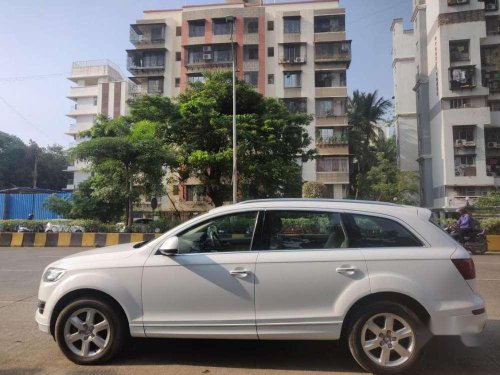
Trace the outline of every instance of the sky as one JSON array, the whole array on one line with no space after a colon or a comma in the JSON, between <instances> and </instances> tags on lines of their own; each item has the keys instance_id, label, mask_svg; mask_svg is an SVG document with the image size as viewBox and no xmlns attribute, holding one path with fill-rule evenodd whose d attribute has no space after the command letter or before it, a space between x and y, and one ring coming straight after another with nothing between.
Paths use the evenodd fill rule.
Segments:
<instances>
[{"instance_id":1,"label":"sky","mask_svg":"<svg viewBox=\"0 0 500 375\"><path fill-rule=\"evenodd\" d=\"M31 139L44 146L56 143L67 146L73 139L64 134L73 120L65 115L69 110L72 102L67 97L71 83L66 78L69 74L72 62L82 60L108 59L119 65L126 76L130 75L126 70L126 49L132 48L129 39L129 25L142 17L142 11L146 9L162 9L177 8L186 3L190 4L225 2L219 0L0 0L0 23L2 30L0 41L0 131L15 135L27 142ZM348 74L348 86L350 94L353 90L370 91L378 90L381 96L390 99L393 95L392 64L392 36L390 28L394 18L404 18L406 27L411 28L411 0L340 0L340 5L346 9L346 26L348 39L352 39L352 62Z\"/></svg>"}]
</instances>

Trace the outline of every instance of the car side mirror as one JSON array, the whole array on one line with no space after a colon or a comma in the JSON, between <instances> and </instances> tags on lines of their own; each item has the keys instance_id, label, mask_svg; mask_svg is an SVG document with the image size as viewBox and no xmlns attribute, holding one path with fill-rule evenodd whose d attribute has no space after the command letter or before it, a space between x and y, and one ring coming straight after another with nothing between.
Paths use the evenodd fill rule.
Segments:
<instances>
[{"instance_id":1,"label":"car side mirror","mask_svg":"<svg viewBox=\"0 0 500 375\"><path fill-rule=\"evenodd\" d=\"M177 236L174 236L169 238L160 246L159 251L160 254L166 256L172 256L178 254L179 240Z\"/></svg>"}]
</instances>

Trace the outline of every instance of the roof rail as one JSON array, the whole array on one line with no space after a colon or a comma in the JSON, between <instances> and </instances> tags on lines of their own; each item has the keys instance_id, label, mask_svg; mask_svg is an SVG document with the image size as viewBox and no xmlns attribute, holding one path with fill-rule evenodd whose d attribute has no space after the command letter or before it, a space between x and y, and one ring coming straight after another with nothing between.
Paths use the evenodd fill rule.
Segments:
<instances>
[{"instance_id":1,"label":"roof rail","mask_svg":"<svg viewBox=\"0 0 500 375\"><path fill-rule=\"evenodd\" d=\"M296 201L301 202L316 202L339 203L343 203L366 204L381 205L397 207L402 207L401 205L393 203L387 202L360 200L338 199L311 198L271 198L269 199L259 199L242 201L237 203L238 205L245 204L253 203L276 202L292 202Z\"/></svg>"}]
</instances>

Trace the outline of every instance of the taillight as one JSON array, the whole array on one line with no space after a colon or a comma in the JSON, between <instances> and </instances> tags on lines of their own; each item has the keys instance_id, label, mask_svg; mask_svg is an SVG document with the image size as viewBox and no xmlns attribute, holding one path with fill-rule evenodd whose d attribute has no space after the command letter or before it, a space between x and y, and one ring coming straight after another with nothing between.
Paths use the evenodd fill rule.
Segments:
<instances>
[{"instance_id":1,"label":"taillight","mask_svg":"<svg viewBox=\"0 0 500 375\"><path fill-rule=\"evenodd\" d=\"M467 258L469 259L452 259L452 261L464 279L467 280L475 279L476 277L475 267L474 262L472 258Z\"/></svg>"}]
</instances>

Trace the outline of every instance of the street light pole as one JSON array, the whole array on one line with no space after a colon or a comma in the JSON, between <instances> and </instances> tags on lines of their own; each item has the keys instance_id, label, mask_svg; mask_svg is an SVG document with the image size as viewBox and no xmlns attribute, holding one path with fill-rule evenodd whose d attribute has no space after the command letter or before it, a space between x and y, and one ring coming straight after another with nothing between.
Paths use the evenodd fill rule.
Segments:
<instances>
[{"instance_id":1,"label":"street light pole","mask_svg":"<svg viewBox=\"0 0 500 375\"><path fill-rule=\"evenodd\" d=\"M238 183L237 174L237 143L236 120L236 66L234 46L234 39L233 41L235 22L235 17L230 16L225 20L231 22L231 40L232 62L232 108L233 112L232 123L232 130L233 138L232 136L233 146L233 157L232 180L232 186L233 204L237 203L237 181Z\"/></svg>"}]
</instances>

